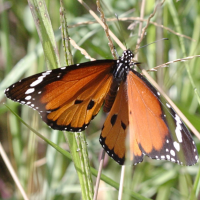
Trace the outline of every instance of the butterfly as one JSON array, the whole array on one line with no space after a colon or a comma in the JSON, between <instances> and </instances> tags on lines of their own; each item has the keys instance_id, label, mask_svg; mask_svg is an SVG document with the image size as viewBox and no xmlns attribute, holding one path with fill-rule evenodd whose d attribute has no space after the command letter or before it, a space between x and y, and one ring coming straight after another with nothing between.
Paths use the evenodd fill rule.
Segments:
<instances>
[{"instance_id":1,"label":"butterfly","mask_svg":"<svg viewBox=\"0 0 200 200\"><path fill-rule=\"evenodd\" d=\"M65 131L78 132L84 131L88 126L90 122L98 113L103 104L103 109L108 115L102 129L99 141L109 156L121 165L124 164L125 158L131 160L135 165L143 161L144 154L153 159L162 160L166 160L180 164L187 165L194 165L198 160L198 153L195 144L189 131L178 115L154 87L140 73L130 68L135 64L133 60L134 54L129 50L125 50L122 55L116 60L97 60L46 71L23 79L13 84L5 90L6 97L12 100L28 106L39 112L43 121L53 129ZM130 155L126 156L127 149ZM126 141L128 141L128 149L127 148Z\"/></svg>"}]
</instances>

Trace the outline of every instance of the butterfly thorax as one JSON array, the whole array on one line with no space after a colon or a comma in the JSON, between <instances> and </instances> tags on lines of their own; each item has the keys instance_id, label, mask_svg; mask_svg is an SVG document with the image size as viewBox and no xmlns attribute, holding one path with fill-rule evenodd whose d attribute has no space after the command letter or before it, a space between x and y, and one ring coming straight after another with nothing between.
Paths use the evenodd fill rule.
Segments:
<instances>
[{"instance_id":1,"label":"butterfly thorax","mask_svg":"<svg viewBox=\"0 0 200 200\"><path fill-rule=\"evenodd\" d=\"M115 80L116 81L120 83L121 81L125 81L128 73L130 69L130 65L131 66L133 65L132 60L134 55L133 54L130 50L125 50L122 55L122 56L118 58L114 67L113 76Z\"/></svg>"},{"instance_id":2,"label":"butterfly thorax","mask_svg":"<svg viewBox=\"0 0 200 200\"><path fill-rule=\"evenodd\" d=\"M134 56L132 52L129 50L125 50L127 51L124 51L121 57L119 57L114 66L114 69L112 73L113 75L113 79L112 83L110 87L110 89L105 99L105 100L104 109L103 107L104 112L110 112L110 110L115 100L119 86L122 81L125 82L126 80L126 78L129 72L130 68L133 64L132 60Z\"/></svg>"}]
</instances>

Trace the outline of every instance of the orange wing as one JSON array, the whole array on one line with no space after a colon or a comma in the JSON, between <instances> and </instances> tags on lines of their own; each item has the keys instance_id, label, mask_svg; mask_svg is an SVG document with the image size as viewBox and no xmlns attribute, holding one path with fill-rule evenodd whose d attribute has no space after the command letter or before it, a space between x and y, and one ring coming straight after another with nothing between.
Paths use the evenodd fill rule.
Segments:
<instances>
[{"instance_id":1,"label":"orange wing","mask_svg":"<svg viewBox=\"0 0 200 200\"><path fill-rule=\"evenodd\" d=\"M160 100L161 96L149 82L145 78L135 71L132 70L128 73L126 85L127 83L128 104L129 116L130 144L131 160L133 159L135 164L142 161L143 154L155 159L160 160L168 160L179 164L192 165L197 162L198 158L196 147L190 133L180 118L173 110L167 102L162 98L162 101Z\"/></svg>"},{"instance_id":2,"label":"orange wing","mask_svg":"<svg viewBox=\"0 0 200 200\"><path fill-rule=\"evenodd\" d=\"M161 96L156 90L144 77L134 70L129 70L125 83L122 80L116 97L113 105L104 124L100 138L100 143L105 150L114 160L120 164L124 164L125 157L134 162L132 164L137 164L143 161L143 156L146 155L154 159L161 160L168 160L179 164L192 165L198 161L198 155L196 147L189 131L179 117L164 99L160 100ZM129 153L128 156L125 156L127 149ZM127 146L126 144L128 140L129 144Z\"/></svg>"},{"instance_id":3,"label":"orange wing","mask_svg":"<svg viewBox=\"0 0 200 200\"><path fill-rule=\"evenodd\" d=\"M31 76L20 81L12 85L4 91L7 97L22 104L26 104L36 110L41 114L42 120L48 124L51 128L59 130L78 131L83 131L99 111L108 92L112 82L112 68L116 61L110 60L99 60L70 66L48 71Z\"/></svg>"},{"instance_id":4,"label":"orange wing","mask_svg":"<svg viewBox=\"0 0 200 200\"><path fill-rule=\"evenodd\" d=\"M114 160L120 164L124 163L126 149L125 146L125 142L127 133L128 125L128 101L126 91L126 87L123 82L119 85L119 89L113 105L107 117L103 127L101 135L99 140L102 146L105 150Z\"/></svg>"}]
</instances>

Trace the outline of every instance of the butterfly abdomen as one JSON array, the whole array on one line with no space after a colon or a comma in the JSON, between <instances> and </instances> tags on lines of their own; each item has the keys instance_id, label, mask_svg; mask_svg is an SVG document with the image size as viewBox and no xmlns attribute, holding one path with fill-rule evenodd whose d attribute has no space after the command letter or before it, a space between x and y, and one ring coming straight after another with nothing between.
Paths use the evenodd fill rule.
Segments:
<instances>
[{"instance_id":1,"label":"butterfly abdomen","mask_svg":"<svg viewBox=\"0 0 200 200\"><path fill-rule=\"evenodd\" d=\"M117 93L119 85L119 82L114 79L113 80L113 81L110 88L109 92L106 97L105 102L103 109L104 112L108 113L110 110L115 100Z\"/></svg>"}]
</instances>

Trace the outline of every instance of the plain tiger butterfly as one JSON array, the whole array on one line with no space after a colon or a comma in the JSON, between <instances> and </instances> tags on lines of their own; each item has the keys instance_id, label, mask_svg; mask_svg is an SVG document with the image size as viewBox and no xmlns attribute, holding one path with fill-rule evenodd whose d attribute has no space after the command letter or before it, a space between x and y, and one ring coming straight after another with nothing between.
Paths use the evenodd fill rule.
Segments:
<instances>
[{"instance_id":1,"label":"plain tiger butterfly","mask_svg":"<svg viewBox=\"0 0 200 200\"><path fill-rule=\"evenodd\" d=\"M28 106L38 111L43 121L52 128L57 130L77 132L85 130L88 126L90 122L98 113L102 105L104 110L108 115L103 126L100 138L100 143L107 153L117 162L122 165L125 160L126 144L125 146L126 137L129 136L129 144L130 158L134 164L142 162L144 154L156 160L166 160L186 165L194 165L198 160L198 154L195 144L189 131L180 118L166 101L162 97L158 91L139 73L131 68L135 63L132 60L134 56L130 50L126 50L118 60L98 60L69 66L43 72L21 80L7 88L5 91L5 95L12 100Z\"/></svg>"}]
</instances>

